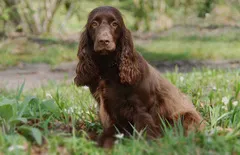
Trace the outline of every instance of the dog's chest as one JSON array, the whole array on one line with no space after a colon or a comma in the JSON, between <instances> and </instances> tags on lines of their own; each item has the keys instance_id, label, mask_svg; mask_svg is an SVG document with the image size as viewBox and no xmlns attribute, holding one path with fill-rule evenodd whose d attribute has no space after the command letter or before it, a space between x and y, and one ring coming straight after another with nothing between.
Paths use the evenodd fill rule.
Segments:
<instances>
[{"instance_id":1,"label":"dog's chest","mask_svg":"<svg viewBox=\"0 0 240 155\"><path fill-rule=\"evenodd\" d=\"M116 123L123 120L130 121L127 117L125 112L130 110L128 109L133 109L131 104L128 100L128 96L131 96L132 92L130 88L127 87L110 80L102 79L100 81L97 89L99 110L99 117L103 126L106 127L113 123L115 124Z\"/></svg>"}]
</instances>

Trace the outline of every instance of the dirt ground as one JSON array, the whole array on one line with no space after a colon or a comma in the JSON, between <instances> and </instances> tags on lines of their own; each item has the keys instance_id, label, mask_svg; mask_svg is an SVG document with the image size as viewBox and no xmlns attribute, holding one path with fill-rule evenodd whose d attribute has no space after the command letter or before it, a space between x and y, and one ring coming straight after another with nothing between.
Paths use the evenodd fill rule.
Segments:
<instances>
[{"instance_id":1,"label":"dirt ground","mask_svg":"<svg viewBox=\"0 0 240 155\"><path fill-rule=\"evenodd\" d=\"M9 68L3 71L0 71L0 88L4 88L8 90L16 90L25 80L25 84L24 89L28 89L40 87L47 84L51 81L56 82L60 82L64 80L66 80L66 82L70 82L73 80L75 72L75 66L76 62L69 62L67 63L63 63L58 66L55 68L51 68L51 66L46 64L23 64L19 66Z\"/></svg>"},{"instance_id":2,"label":"dirt ground","mask_svg":"<svg viewBox=\"0 0 240 155\"><path fill-rule=\"evenodd\" d=\"M18 66L9 68L3 71L0 71L0 88L4 88L10 90L16 90L18 86L20 86L25 80L25 90L33 88L41 87L51 81L58 82L64 81L68 82L72 82L75 75L75 69L77 62L67 62L59 65L55 67L52 67L46 64L22 64ZM192 71L193 68L200 69L204 67L215 69L240 69L240 60L230 61L197 61L190 60L186 61L176 61L172 62L168 61L163 61L151 62L151 64L157 68L161 72L174 71L177 65L179 72L187 72Z\"/></svg>"}]
</instances>

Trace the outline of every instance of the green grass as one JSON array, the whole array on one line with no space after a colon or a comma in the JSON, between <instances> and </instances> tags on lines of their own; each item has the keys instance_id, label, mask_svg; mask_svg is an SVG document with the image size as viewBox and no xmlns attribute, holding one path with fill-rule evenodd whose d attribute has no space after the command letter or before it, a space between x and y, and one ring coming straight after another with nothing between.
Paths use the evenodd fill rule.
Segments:
<instances>
[{"instance_id":1,"label":"green grass","mask_svg":"<svg viewBox=\"0 0 240 155\"><path fill-rule=\"evenodd\" d=\"M230 29L228 34L222 33L210 35L205 35L197 34L200 32L195 32L195 34L189 35L186 28L182 30L176 31L174 28L172 32L165 36L160 35L158 38L152 39L151 38L146 41L135 39L136 48L148 61L165 60L171 61L178 60L204 60L206 59L211 60L240 59L240 33ZM0 48L0 65L4 67L13 66L17 65L22 62L27 63L45 63L49 64L54 65L67 61L72 61L77 59L76 55L78 46L77 42L70 42L58 40L56 39L44 37L34 41L21 38L13 40L9 40L1 43Z\"/></svg>"},{"instance_id":2,"label":"green grass","mask_svg":"<svg viewBox=\"0 0 240 155\"><path fill-rule=\"evenodd\" d=\"M41 41L31 41L24 39L19 38L19 39L8 41L0 48L0 58L1 56L0 64L5 67L18 65L20 63L45 63L53 65L61 63L61 62L72 61L77 59L76 55L77 47L77 43L67 43L63 41L57 41L53 39L46 39L46 38Z\"/></svg>"},{"instance_id":3,"label":"green grass","mask_svg":"<svg viewBox=\"0 0 240 155\"><path fill-rule=\"evenodd\" d=\"M209 34L207 33L203 35L201 32L195 29L188 32L187 28L178 29L176 28L171 31L165 36L161 36L151 41L144 43L138 43L137 46L138 51L142 53L145 58L149 60L193 60L191 59L198 60L206 60L204 59L213 60L238 59L240 59L240 34L237 30L233 29L228 30L227 34L224 29L217 31L221 31L216 34L209 30Z\"/></svg>"},{"instance_id":4,"label":"green grass","mask_svg":"<svg viewBox=\"0 0 240 155\"><path fill-rule=\"evenodd\" d=\"M140 133L136 133L135 138L119 138L113 150L105 150L95 147L95 143L86 139L86 132L91 131L101 132L102 130L96 115L96 104L90 94L88 89L75 87L73 84L59 84L57 85L53 83L48 86L29 91L22 92L21 86L15 93L0 89L0 127L0 154L25 154L37 149L48 152L50 154L54 154L65 151L71 154L103 154L107 153L112 154L240 154L240 70L230 71L204 69L203 71L194 71L190 73L178 73L176 72L163 74L168 79L185 93L189 95L197 109L201 113L207 124L206 128L200 133L191 134L186 137L183 136L181 130L174 135L172 129L167 129L163 138L160 138L155 141L146 141Z\"/></svg>"},{"instance_id":5,"label":"green grass","mask_svg":"<svg viewBox=\"0 0 240 155\"><path fill-rule=\"evenodd\" d=\"M193 59L198 60L203 60L205 59L212 60L237 59L239 59L240 57L240 43L238 42L231 42L213 41L209 42L201 41L186 41L174 40L170 41L162 40L158 40L156 41L152 41L154 42L144 44L144 46L139 45L137 49L142 53L145 58L149 60L189 60Z\"/></svg>"}]
</instances>

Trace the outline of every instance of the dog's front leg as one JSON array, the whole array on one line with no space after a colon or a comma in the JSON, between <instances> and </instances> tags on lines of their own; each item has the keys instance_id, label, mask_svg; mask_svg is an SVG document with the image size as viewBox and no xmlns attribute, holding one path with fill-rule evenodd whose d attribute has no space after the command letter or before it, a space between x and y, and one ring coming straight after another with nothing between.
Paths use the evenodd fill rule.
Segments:
<instances>
[{"instance_id":1,"label":"dog's front leg","mask_svg":"<svg viewBox=\"0 0 240 155\"><path fill-rule=\"evenodd\" d=\"M104 96L104 89L102 89L102 91L99 95L99 115L100 121L103 127L103 133L99 136L98 140L98 144L100 147L107 148L111 148L114 144L114 142L116 138L114 136L116 132L116 130L112 120L111 119L107 111L105 106L106 102L103 96Z\"/></svg>"},{"instance_id":2,"label":"dog's front leg","mask_svg":"<svg viewBox=\"0 0 240 155\"><path fill-rule=\"evenodd\" d=\"M160 135L159 127L156 125L152 117L149 113L142 111L140 111L136 113L133 118L134 120L134 126L138 132L143 131L141 130L145 130L146 134L146 137L151 139L155 138Z\"/></svg>"},{"instance_id":3,"label":"dog's front leg","mask_svg":"<svg viewBox=\"0 0 240 155\"><path fill-rule=\"evenodd\" d=\"M107 148L112 148L116 139L114 136L115 136L116 130L114 126L112 126L108 128L105 128L103 132L100 136L98 140L98 144L100 147Z\"/></svg>"}]
</instances>

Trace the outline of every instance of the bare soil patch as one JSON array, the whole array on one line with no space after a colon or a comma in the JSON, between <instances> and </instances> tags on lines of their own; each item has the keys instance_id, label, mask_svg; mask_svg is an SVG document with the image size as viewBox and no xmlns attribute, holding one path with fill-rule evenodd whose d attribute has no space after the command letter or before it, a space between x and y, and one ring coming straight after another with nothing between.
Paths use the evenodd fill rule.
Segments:
<instances>
[{"instance_id":1,"label":"bare soil patch","mask_svg":"<svg viewBox=\"0 0 240 155\"><path fill-rule=\"evenodd\" d=\"M52 81L53 82L61 82L65 80L67 82L71 82L74 76L75 72L75 67L76 62L69 62L67 63L63 63L54 68L53 69L50 65L44 64L22 64L18 66L9 68L3 71L0 71L0 88L13 89L17 89L25 80L25 90L28 89L40 87L47 84Z\"/></svg>"}]
</instances>

